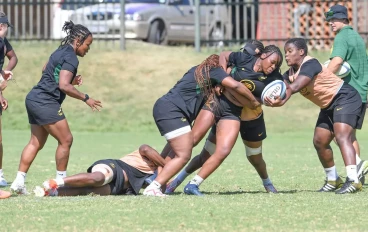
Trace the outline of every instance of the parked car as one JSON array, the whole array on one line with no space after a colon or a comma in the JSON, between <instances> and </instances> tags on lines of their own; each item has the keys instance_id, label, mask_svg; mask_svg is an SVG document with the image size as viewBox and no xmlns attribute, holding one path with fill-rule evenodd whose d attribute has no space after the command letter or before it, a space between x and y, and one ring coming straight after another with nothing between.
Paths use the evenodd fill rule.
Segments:
<instances>
[{"instance_id":1,"label":"parked car","mask_svg":"<svg viewBox=\"0 0 368 232\"><path fill-rule=\"evenodd\" d=\"M66 35L66 33L62 32L62 27L66 21L70 20L70 17L74 11L80 8L99 3L100 2L102 2L98 0L60 0L55 2L53 9L52 32L52 38L57 39L64 38Z\"/></svg>"},{"instance_id":2,"label":"parked car","mask_svg":"<svg viewBox=\"0 0 368 232\"><path fill-rule=\"evenodd\" d=\"M194 0L126 0L125 9L125 38L140 39L151 43L160 44L165 44L169 42L194 42L195 34L195 11ZM70 18L73 22L85 25L93 33L95 37L110 38L116 38L120 37L120 0L111 0L111 3L103 3L79 8L72 13ZM201 28L200 30L202 39L219 40L229 38L232 32L231 25L231 19L227 14L227 9L225 5L205 5L200 7L201 23ZM221 0L201 0L206 2L223 1Z\"/></svg>"}]
</instances>

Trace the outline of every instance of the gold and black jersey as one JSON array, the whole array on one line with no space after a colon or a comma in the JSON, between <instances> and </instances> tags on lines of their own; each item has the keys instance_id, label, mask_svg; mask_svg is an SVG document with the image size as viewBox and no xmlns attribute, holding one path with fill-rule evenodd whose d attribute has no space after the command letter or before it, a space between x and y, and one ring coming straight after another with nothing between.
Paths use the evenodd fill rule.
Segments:
<instances>
[{"instance_id":1,"label":"gold and black jersey","mask_svg":"<svg viewBox=\"0 0 368 232\"><path fill-rule=\"evenodd\" d=\"M254 67L257 57L249 55L249 54L241 52L232 52L229 57L229 61L233 66L230 74L235 80L240 82L244 84L252 93L256 97L261 97L262 92L266 86L270 83L275 80L283 80L282 76L278 70L276 70L272 73L266 76L261 72L255 72Z\"/></svg>"}]
</instances>

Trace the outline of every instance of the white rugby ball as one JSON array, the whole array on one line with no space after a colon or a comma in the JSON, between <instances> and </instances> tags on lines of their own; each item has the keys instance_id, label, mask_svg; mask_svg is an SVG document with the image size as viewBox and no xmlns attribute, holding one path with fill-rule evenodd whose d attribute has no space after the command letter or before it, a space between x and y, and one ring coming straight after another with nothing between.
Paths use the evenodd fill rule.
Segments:
<instances>
[{"instance_id":1,"label":"white rugby ball","mask_svg":"<svg viewBox=\"0 0 368 232\"><path fill-rule=\"evenodd\" d=\"M286 85L283 81L279 80L275 80L267 85L262 92L261 99L264 104L264 98L266 97L270 97L268 98L273 99L277 96L280 96L282 100L286 95Z\"/></svg>"},{"instance_id":2,"label":"white rugby ball","mask_svg":"<svg viewBox=\"0 0 368 232\"><path fill-rule=\"evenodd\" d=\"M351 68L349 64L347 62L343 62L343 63L340 68L340 69L334 74L341 78L343 78L347 76L351 72ZM326 67L327 67L330 62L330 60L327 61L322 64Z\"/></svg>"}]
</instances>

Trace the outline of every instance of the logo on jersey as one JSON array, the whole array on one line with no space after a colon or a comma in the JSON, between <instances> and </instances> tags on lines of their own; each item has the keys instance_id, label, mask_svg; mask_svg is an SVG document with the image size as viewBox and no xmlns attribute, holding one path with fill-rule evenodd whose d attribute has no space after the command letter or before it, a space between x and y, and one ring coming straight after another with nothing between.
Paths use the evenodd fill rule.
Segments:
<instances>
[{"instance_id":1,"label":"logo on jersey","mask_svg":"<svg viewBox=\"0 0 368 232\"><path fill-rule=\"evenodd\" d=\"M112 168L116 168L115 167L114 163L110 163L110 165Z\"/></svg>"},{"instance_id":2,"label":"logo on jersey","mask_svg":"<svg viewBox=\"0 0 368 232\"><path fill-rule=\"evenodd\" d=\"M307 92L307 88L302 88L300 91L301 94L305 95Z\"/></svg>"},{"instance_id":3,"label":"logo on jersey","mask_svg":"<svg viewBox=\"0 0 368 232\"><path fill-rule=\"evenodd\" d=\"M258 77L258 80L263 81L267 79L267 76L262 76Z\"/></svg>"},{"instance_id":4,"label":"logo on jersey","mask_svg":"<svg viewBox=\"0 0 368 232\"><path fill-rule=\"evenodd\" d=\"M311 92L307 89L309 88L304 88L299 91L303 96L307 96L311 94Z\"/></svg>"},{"instance_id":5,"label":"logo on jersey","mask_svg":"<svg viewBox=\"0 0 368 232\"><path fill-rule=\"evenodd\" d=\"M60 109L58 111L58 115L61 116L63 115L63 112L61 106Z\"/></svg>"},{"instance_id":6,"label":"logo on jersey","mask_svg":"<svg viewBox=\"0 0 368 232\"><path fill-rule=\"evenodd\" d=\"M240 82L244 85L252 92L255 90L255 85L253 81L247 80L241 80Z\"/></svg>"}]
</instances>

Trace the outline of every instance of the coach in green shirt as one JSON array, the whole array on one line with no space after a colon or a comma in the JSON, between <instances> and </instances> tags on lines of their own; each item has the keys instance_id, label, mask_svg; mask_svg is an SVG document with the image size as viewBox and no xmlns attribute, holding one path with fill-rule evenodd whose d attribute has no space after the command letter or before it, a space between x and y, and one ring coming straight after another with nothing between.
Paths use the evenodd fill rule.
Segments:
<instances>
[{"instance_id":1,"label":"coach in green shirt","mask_svg":"<svg viewBox=\"0 0 368 232\"><path fill-rule=\"evenodd\" d=\"M363 103L359 121L358 122L357 129L361 129L363 124L367 103L368 79L368 60L365 43L361 36L350 26L346 7L341 5L333 5L325 15L326 19L331 27L332 31L336 33L332 50L330 57L331 60L328 67L334 74L339 70L344 61L350 64L351 70L350 74L344 78L344 81L354 87L360 94ZM360 159L359 155L360 151L359 144L356 138L356 132L354 129L353 143L357 156L357 165L358 177L361 178L368 172L368 162Z\"/></svg>"}]
</instances>

